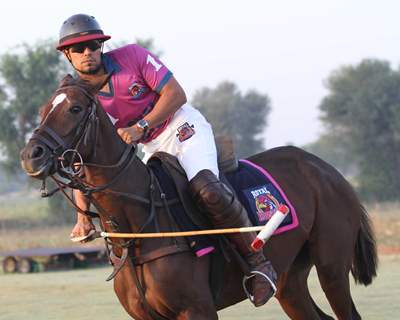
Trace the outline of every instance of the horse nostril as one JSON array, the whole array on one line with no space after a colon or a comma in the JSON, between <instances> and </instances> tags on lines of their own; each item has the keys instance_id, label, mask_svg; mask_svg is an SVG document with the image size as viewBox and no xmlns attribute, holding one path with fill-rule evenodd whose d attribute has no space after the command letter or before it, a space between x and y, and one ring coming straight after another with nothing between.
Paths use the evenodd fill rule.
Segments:
<instances>
[{"instance_id":1,"label":"horse nostril","mask_svg":"<svg viewBox=\"0 0 400 320\"><path fill-rule=\"evenodd\" d=\"M45 150L42 146L38 145L37 145L32 148L31 157L31 159L39 158L43 156L45 152Z\"/></svg>"}]
</instances>

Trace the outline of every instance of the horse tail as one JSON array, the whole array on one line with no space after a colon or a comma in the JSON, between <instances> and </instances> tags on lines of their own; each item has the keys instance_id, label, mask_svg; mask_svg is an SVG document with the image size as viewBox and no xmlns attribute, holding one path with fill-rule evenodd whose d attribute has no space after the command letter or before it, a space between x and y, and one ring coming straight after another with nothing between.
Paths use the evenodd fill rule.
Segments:
<instances>
[{"instance_id":1,"label":"horse tail","mask_svg":"<svg viewBox=\"0 0 400 320\"><path fill-rule=\"evenodd\" d=\"M361 217L361 226L359 230L355 247L355 252L351 269L354 278L356 283L360 283L366 286L370 284L376 275L378 260L376 247L376 243L373 231L371 227L371 223L366 210L362 205L361 207L362 212Z\"/></svg>"}]
</instances>

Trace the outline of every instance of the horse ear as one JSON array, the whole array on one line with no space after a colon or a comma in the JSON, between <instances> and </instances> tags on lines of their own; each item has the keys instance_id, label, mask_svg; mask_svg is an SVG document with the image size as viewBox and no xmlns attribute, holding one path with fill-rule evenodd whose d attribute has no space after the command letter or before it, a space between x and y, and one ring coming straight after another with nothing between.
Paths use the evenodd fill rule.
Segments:
<instances>
[{"instance_id":1,"label":"horse ear","mask_svg":"<svg viewBox=\"0 0 400 320\"><path fill-rule=\"evenodd\" d=\"M59 88L67 86L71 84L74 80L73 76L70 74L68 74L60 81Z\"/></svg>"}]
</instances>

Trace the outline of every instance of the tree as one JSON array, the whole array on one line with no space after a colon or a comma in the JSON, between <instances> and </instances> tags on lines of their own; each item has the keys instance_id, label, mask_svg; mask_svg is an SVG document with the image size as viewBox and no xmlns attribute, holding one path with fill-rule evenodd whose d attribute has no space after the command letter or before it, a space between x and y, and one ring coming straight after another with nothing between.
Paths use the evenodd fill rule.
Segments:
<instances>
[{"instance_id":1,"label":"tree","mask_svg":"<svg viewBox=\"0 0 400 320\"><path fill-rule=\"evenodd\" d=\"M322 101L319 107L322 113L322 120L327 126L328 132L337 137L337 140L358 165L359 173L357 179L361 194L370 200L383 200L398 199L400 195L400 89L400 72L392 70L388 62L376 60L363 60L360 64L353 66L345 66L332 73L328 79L327 86L329 93Z\"/></svg>"},{"instance_id":2,"label":"tree","mask_svg":"<svg viewBox=\"0 0 400 320\"><path fill-rule=\"evenodd\" d=\"M348 152L348 147L346 147L346 141L341 140L340 138L331 132L328 134L324 134L319 137L317 141L311 143L303 146L304 149L318 156L326 161L332 165L337 169L344 175L349 178L355 177L358 173L357 167L352 154Z\"/></svg>"},{"instance_id":3,"label":"tree","mask_svg":"<svg viewBox=\"0 0 400 320\"><path fill-rule=\"evenodd\" d=\"M60 54L56 51L53 43L49 41L40 42L33 46L27 44L23 44L10 53L3 54L0 58L0 73L3 83L0 93L0 142L1 148L4 158L2 164L7 171L14 173L20 168L19 159L19 153L25 144L28 136L38 124L38 111L41 105L45 103L56 89L58 81L65 72L65 66Z\"/></svg>"},{"instance_id":4,"label":"tree","mask_svg":"<svg viewBox=\"0 0 400 320\"><path fill-rule=\"evenodd\" d=\"M1 164L7 173L17 177L21 174L19 156L20 151L25 145L27 139L38 124L38 110L49 98L54 93L60 79L67 73L68 67L60 53L55 50L54 42L46 39L33 45L23 44L17 47L9 53L0 56L0 73L3 84L0 91L0 146L3 157ZM66 217L65 221L72 221L67 217L71 216L71 210L59 194L49 199L49 209L51 215L57 215L58 222L60 217Z\"/></svg>"},{"instance_id":5,"label":"tree","mask_svg":"<svg viewBox=\"0 0 400 320\"><path fill-rule=\"evenodd\" d=\"M237 152L239 157L245 157L263 150L263 139L261 135L267 125L267 117L271 109L268 96L260 94L254 90L249 91L243 95L234 83L226 81L219 84L215 89L203 88L194 93L192 104L201 111L212 125L215 135L228 135L232 137L235 143Z\"/></svg>"}]
</instances>

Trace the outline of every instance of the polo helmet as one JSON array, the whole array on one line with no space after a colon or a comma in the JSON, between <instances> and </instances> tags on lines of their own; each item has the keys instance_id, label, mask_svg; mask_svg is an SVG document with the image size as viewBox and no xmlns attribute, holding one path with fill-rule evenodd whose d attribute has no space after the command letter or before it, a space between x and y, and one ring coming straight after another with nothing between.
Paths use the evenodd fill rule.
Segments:
<instances>
[{"instance_id":1,"label":"polo helmet","mask_svg":"<svg viewBox=\"0 0 400 320\"><path fill-rule=\"evenodd\" d=\"M112 36L105 35L99 24L96 19L92 16L84 14L77 14L70 17L64 21L61 27L59 34L59 41L57 49L61 51L67 47L77 43L84 42L92 40L98 40L102 42L109 40Z\"/></svg>"}]
</instances>

